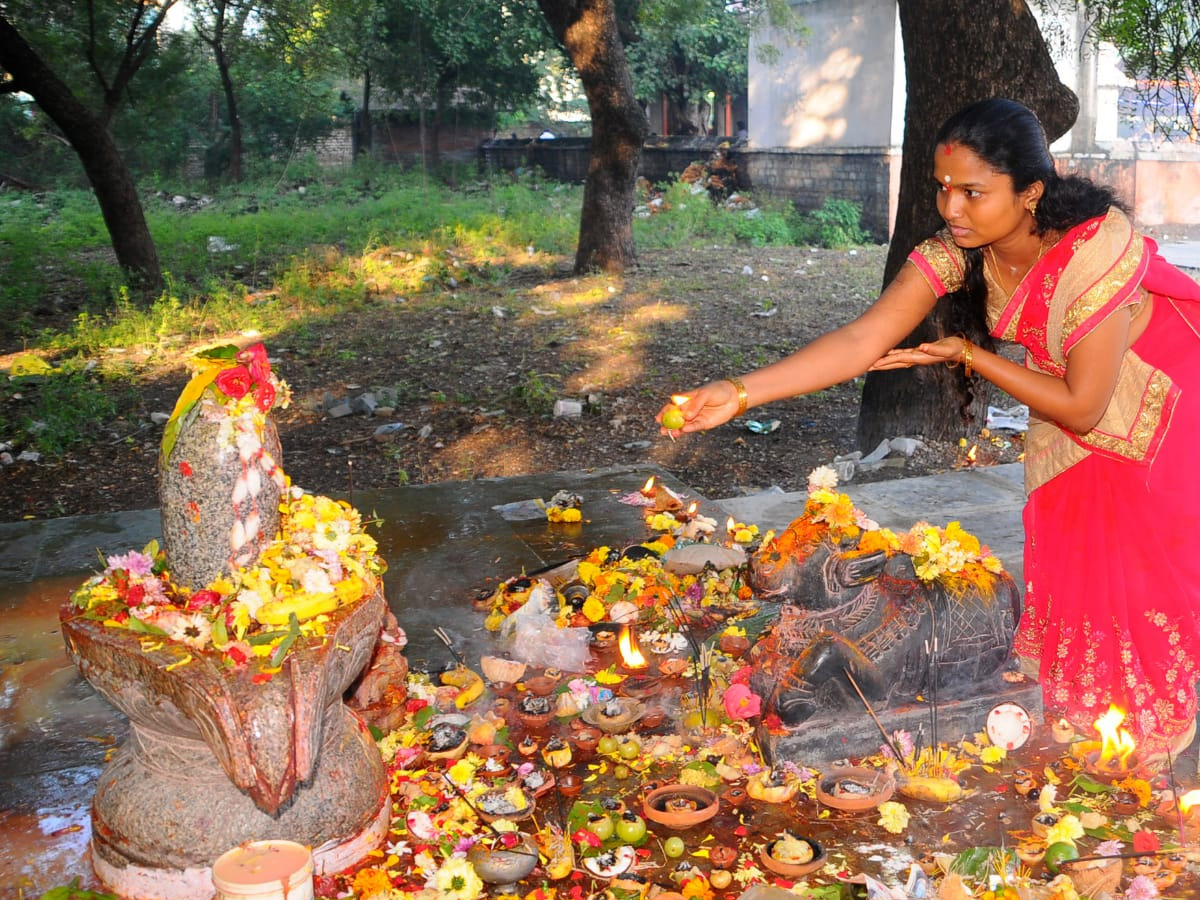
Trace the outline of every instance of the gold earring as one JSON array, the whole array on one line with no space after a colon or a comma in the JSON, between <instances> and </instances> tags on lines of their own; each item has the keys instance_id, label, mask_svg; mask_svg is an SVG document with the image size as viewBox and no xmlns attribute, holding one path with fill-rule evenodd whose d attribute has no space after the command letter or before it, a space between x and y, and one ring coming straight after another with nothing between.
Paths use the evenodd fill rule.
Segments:
<instances>
[{"instance_id":1,"label":"gold earring","mask_svg":"<svg viewBox=\"0 0 1200 900\"><path fill-rule=\"evenodd\" d=\"M1030 213L1032 217L1036 218L1036 211L1038 204L1038 200L1034 199L1030 204L1028 208Z\"/></svg>"}]
</instances>

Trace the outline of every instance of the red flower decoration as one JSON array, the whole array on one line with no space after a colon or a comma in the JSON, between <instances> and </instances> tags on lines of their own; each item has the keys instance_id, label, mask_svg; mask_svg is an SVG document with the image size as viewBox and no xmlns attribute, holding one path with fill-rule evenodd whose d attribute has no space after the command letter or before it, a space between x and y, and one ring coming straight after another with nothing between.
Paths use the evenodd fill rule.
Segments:
<instances>
[{"instance_id":1,"label":"red flower decoration","mask_svg":"<svg viewBox=\"0 0 1200 900\"><path fill-rule=\"evenodd\" d=\"M254 684L262 684L269 683L273 677L273 673L264 672L260 672L251 677Z\"/></svg>"},{"instance_id":2,"label":"red flower decoration","mask_svg":"<svg viewBox=\"0 0 1200 900\"><path fill-rule=\"evenodd\" d=\"M127 606L133 607L141 604L145 597L145 587L140 582L129 586L124 598Z\"/></svg>"},{"instance_id":3,"label":"red flower decoration","mask_svg":"<svg viewBox=\"0 0 1200 900\"><path fill-rule=\"evenodd\" d=\"M252 657L252 651L247 643L239 641L235 641L230 643L224 650L225 657L237 667L245 665Z\"/></svg>"},{"instance_id":4,"label":"red flower decoration","mask_svg":"<svg viewBox=\"0 0 1200 900\"><path fill-rule=\"evenodd\" d=\"M754 670L752 666L747 665L741 667L734 673L730 679L730 684L742 684L749 685L751 676Z\"/></svg>"},{"instance_id":5,"label":"red flower decoration","mask_svg":"<svg viewBox=\"0 0 1200 900\"><path fill-rule=\"evenodd\" d=\"M1133 834L1132 839L1133 850L1137 853L1143 854L1154 853L1160 850L1161 846L1158 836L1153 832L1143 829Z\"/></svg>"},{"instance_id":6,"label":"red flower decoration","mask_svg":"<svg viewBox=\"0 0 1200 900\"><path fill-rule=\"evenodd\" d=\"M193 469L189 462L184 460L179 463L179 472L185 477L192 477L194 473Z\"/></svg>"},{"instance_id":7,"label":"red flower decoration","mask_svg":"<svg viewBox=\"0 0 1200 900\"><path fill-rule=\"evenodd\" d=\"M263 381L257 385L254 391L254 397L255 403L260 412L267 413L271 408L274 403L276 396L276 390L273 384L268 381Z\"/></svg>"},{"instance_id":8,"label":"red flower decoration","mask_svg":"<svg viewBox=\"0 0 1200 900\"><path fill-rule=\"evenodd\" d=\"M723 699L724 708L730 719L741 720L753 718L761 713L761 698L756 694L744 683L734 683L729 686L725 692Z\"/></svg>"},{"instance_id":9,"label":"red flower decoration","mask_svg":"<svg viewBox=\"0 0 1200 900\"><path fill-rule=\"evenodd\" d=\"M251 390L252 378L248 369L239 365L222 370L215 378L216 387L233 400L239 400Z\"/></svg>"},{"instance_id":10,"label":"red flower decoration","mask_svg":"<svg viewBox=\"0 0 1200 900\"><path fill-rule=\"evenodd\" d=\"M186 607L187 611L201 611L218 605L221 601L221 596L218 592L211 590L205 589L197 591L191 595L187 602Z\"/></svg>"},{"instance_id":11,"label":"red flower decoration","mask_svg":"<svg viewBox=\"0 0 1200 900\"><path fill-rule=\"evenodd\" d=\"M407 713L412 714L417 712L429 705L427 700L416 698L412 698L406 701L405 709Z\"/></svg>"},{"instance_id":12,"label":"red flower decoration","mask_svg":"<svg viewBox=\"0 0 1200 900\"><path fill-rule=\"evenodd\" d=\"M268 380L270 376L270 366L265 346L260 342L238 352L236 357L239 362L248 367L253 382L263 382Z\"/></svg>"}]
</instances>

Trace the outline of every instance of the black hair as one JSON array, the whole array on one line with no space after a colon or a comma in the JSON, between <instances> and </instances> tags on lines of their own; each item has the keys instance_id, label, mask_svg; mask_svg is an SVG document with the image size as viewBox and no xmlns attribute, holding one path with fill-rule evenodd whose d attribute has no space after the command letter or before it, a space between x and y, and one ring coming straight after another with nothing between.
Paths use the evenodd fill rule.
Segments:
<instances>
[{"instance_id":1,"label":"black hair","mask_svg":"<svg viewBox=\"0 0 1200 900\"><path fill-rule=\"evenodd\" d=\"M1112 189L1076 175L1060 175L1056 170L1042 126L1035 113L1023 104L1005 98L992 98L973 103L959 110L943 123L935 138L935 145L960 144L973 152L994 171L1011 177L1014 191L1020 192L1041 180L1044 189L1034 212L1034 234L1042 235L1049 231L1065 231L1087 220L1104 214L1113 206L1128 211ZM965 249L966 263L963 289L941 299L934 313L934 323L940 336L962 333L976 344L994 350L995 344L988 331L986 320L987 287L984 278L982 247Z\"/></svg>"}]
</instances>

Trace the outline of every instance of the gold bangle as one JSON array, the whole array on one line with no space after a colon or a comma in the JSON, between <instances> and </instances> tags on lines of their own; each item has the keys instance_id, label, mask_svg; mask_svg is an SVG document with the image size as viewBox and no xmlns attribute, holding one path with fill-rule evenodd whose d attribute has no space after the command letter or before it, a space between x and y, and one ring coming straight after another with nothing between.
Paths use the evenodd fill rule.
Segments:
<instances>
[{"instance_id":1,"label":"gold bangle","mask_svg":"<svg viewBox=\"0 0 1200 900\"><path fill-rule=\"evenodd\" d=\"M738 407L735 415L740 416L744 414L748 408L748 395L747 390L743 382L740 378L732 377L728 377L724 380L733 385L737 392Z\"/></svg>"},{"instance_id":2,"label":"gold bangle","mask_svg":"<svg viewBox=\"0 0 1200 900\"><path fill-rule=\"evenodd\" d=\"M967 378L972 377L973 346L969 339L963 337L963 347L960 353L959 361L964 365L964 373Z\"/></svg>"}]
</instances>

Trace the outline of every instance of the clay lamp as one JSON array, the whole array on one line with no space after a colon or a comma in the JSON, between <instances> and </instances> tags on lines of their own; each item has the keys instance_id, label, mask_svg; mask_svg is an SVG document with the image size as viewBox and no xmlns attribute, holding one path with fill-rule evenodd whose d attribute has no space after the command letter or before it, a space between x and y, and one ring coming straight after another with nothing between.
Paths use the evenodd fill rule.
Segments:
<instances>
[{"instance_id":1,"label":"clay lamp","mask_svg":"<svg viewBox=\"0 0 1200 900\"><path fill-rule=\"evenodd\" d=\"M604 812L615 819L621 817L626 811L626 804L618 798L614 797L605 797L600 800L600 805Z\"/></svg>"},{"instance_id":2,"label":"clay lamp","mask_svg":"<svg viewBox=\"0 0 1200 900\"><path fill-rule=\"evenodd\" d=\"M497 744L490 744L479 747L475 752L484 760L483 764L476 769L476 774L488 779L497 778L509 774L512 769L509 759L511 750L506 746Z\"/></svg>"},{"instance_id":3,"label":"clay lamp","mask_svg":"<svg viewBox=\"0 0 1200 900\"><path fill-rule=\"evenodd\" d=\"M686 670L690 663L689 659L682 657L671 657L661 661L658 666L660 672L664 677L671 678L682 675Z\"/></svg>"},{"instance_id":4,"label":"clay lamp","mask_svg":"<svg viewBox=\"0 0 1200 900\"><path fill-rule=\"evenodd\" d=\"M1137 767L1134 740L1128 731L1119 727L1126 717L1124 711L1114 705L1110 705L1109 709L1095 720L1094 726L1101 736L1101 749L1087 753L1084 759L1084 766L1091 774L1101 777L1121 778L1127 775Z\"/></svg>"},{"instance_id":5,"label":"clay lamp","mask_svg":"<svg viewBox=\"0 0 1200 900\"><path fill-rule=\"evenodd\" d=\"M520 778L520 782L523 788L533 795L535 799L540 797L554 787L557 781L554 774L544 769L539 768L531 771Z\"/></svg>"},{"instance_id":6,"label":"clay lamp","mask_svg":"<svg viewBox=\"0 0 1200 900\"><path fill-rule=\"evenodd\" d=\"M617 636L615 632L610 629L602 629L594 633L593 639L593 643L596 648L600 650L607 650L616 644Z\"/></svg>"},{"instance_id":7,"label":"clay lamp","mask_svg":"<svg viewBox=\"0 0 1200 900\"><path fill-rule=\"evenodd\" d=\"M646 794L643 800L643 812L646 818L656 823L672 829L687 829L711 819L717 814L719 805L716 794L709 790L695 785L668 784Z\"/></svg>"},{"instance_id":8,"label":"clay lamp","mask_svg":"<svg viewBox=\"0 0 1200 900\"><path fill-rule=\"evenodd\" d=\"M427 749L427 757L431 759L458 759L464 753L468 743L468 735L465 729L446 723L442 723L433 728Z\"/></svg>"},{"instance_id":9,"label":"clay lamp","mask_svg":"<svg viewBox=\"0 0 1200 900\"><path fill-rule=\"evenodd\" d=\"M728 845L714 845L709 852L709 857L713 866L719 869L728 869L735 863L738 857L738 852L736 848Z\"/></svg>"},{"instance_id":10,"label":"clay lamp","mask_svg":"<svg viewBox=\"0 0 1200 900\"><path fill-rule=\"evenodd\" d=\"M748 780L747 791L750 797L764 802L776 804L786 802L794 797L800 786L800 782L795 779L789 779L784 771L777 769L772 769L757 773Z\"/></svg>"},{"instance_id":11,"label":"clay lamp","mask_svg":"<svg viewBox=\"0 0 1200 900\"><path fill-rule=\"evenodd\" d=\"M547 696L538 696L527 692L517 704L517 717L527 728L535 731L543 729L548 726L554 717L555 709L553 701Z\"/></svg>"},{"instance_id":12,"label":"clay lamp","mask_svg":"<svg viewBox=\"0 0 1200 900\"><path fill-rule=\"evenodd\" d=\"M1163 865L1169 870L1177 873L1183 871L1187 864L1187 858L1185 854L1181 853L1173 853L1163 858Z\"/></svg>"},{"instance_id":13,"label":"clay lamp","mask_svg":"<svg viewBox=\"0 0 1200 900\"><path fill-rule=\"evenodd\" d=\"M476 799L475 807L480 817L489 823L504 819L512 821L521 821L531 816L535 809L534 798L514 784L506 787L497 787L484 792Z\"/></svg>"},{"instance_id":14,"label":"clay lamp","mask_svg":"<svg viewBox=\"0 0 1200 900\"><path fill-rule=\"evenodd\" d=\"M571 738L575 746L576 755L582 760L590 759L595 752L602 734L596 729L584 726L574 730Z\"/></svg>"},{"instance_id":15,"label":"clay lamp","mask_svg":"<svg viewBox=\"0 0 1200 900\"><path fill-rule=\"evenodd\" d=\"M1060 718L1051 725L1051 734L1053 739L1056 743L1063 744L1070 743L1073 739L1075 735L1074 727L1064 718Z\"/></svg>"},{"instance_id":16,"label":"clay lamp","mask_svg":"<svg viewBox=\"0 0 1200 900\"><path fill-rule=\"evenodd\" d=\"M1020 768L1015 771L1013 775L1013 785L1016 792L1022 796L1027 796L1038 788L1037 782L1032 773L1028 769Z\"/></svg>"},{"instance_id":17,"label":"clay lamp","mask_svg":"<svg viewBox=\"0 0 1200 900\"><path fill-rule=\"evenodd\" d=\"M639 726L647 730L652 730L662 725L665 720L666 715L664 710L659 707L650 707L645 712L639 721Z\"/></svg>"},{"instance_id":18,"label":"clay lamp","mask_svg":"<svg viewBox=\"0 0 1200 900\"><path fill-rule=\"evenodd\" d=\"M936 856L931 852L924 852L916 861L924 873L931 878L936 876L941 872L941 868ZM1040 856L1037 860L1040 861Z\"/></svg>"},{"instance_id":19,"label":"clay lamp","mask_svg":"<svg viewBox=\"0 0 1200 900\"><path fill-rule=\"evenodd\" d=\"M542 747L542 757L546 764L552 768L559 769L564 768L572 762L572 750L570 745L558 736L554 736Z\"/></svg>"},{"instance_id":20,"label":"clay lamp","mask_svg":"<svg viewBox=\"0 0 1200 900\"><path fill-rule=\"evenodd\" d=\"M1151 876L1154 883L1160 894L1174 885L1177 879L1177 873L1167 868L1162 868Z\"/></svg>"},{"instance_id":21,"label":"clay lamp","mask_svg":"<svg viewBox=\"0 0 1200 900\"><path fill-rule=\"evenodd\" d=\"M1116 814L1124 816L1132 815L1138 811L1140 804L1137 795L1130 791L1117 791L1112 796L1112 809Z\"/></svg>"},{"instance_id":22,"label":"clay lamp","mask_svg":"<svg viewBox=\"0 0 1200 900\"><path fill-rule=\"evenodd\" d=\"M525 688L530 692L539 697L546 697L553 693L559 683L557 679L544 674L530 678L524 681Z\"/></svg>"},{"instance_id":23,"label":"clay lamp","mask_svg":"<svg viewBox=\"0 0 1200 900\"><path fill-rule=\"evenodd\" d=\"M491 688L498 698L506 698L513 692L515 685L511 682L500 681L496 682L491 682Z\"/></svg>"},{"instance_id":24,"label":"clay lamp","mask_svg":"<svg viewBox=\"0 0 1200 900\"><path fill-rule=\"evenodd\" d=\"M728 789L721 795L723 800L733 809L738 809L749 799L749 795L746 789L740 786L733 786Z\"/></svg>"},{"instance_id":25,"label":"clay lamp","mask_svg":"<svg viewBox=\"0 0 1200 900\"><path fill-rule=\"evenodd\" d=\"M526 735L517 746L518 752L523 756L530 757L536 754L539 749L539 743L530 735Z\"/></svg>"},{"instance_id":26,"label":"clay lamp","mask_svg":"<svg viewBox=\"0 0 1200 900\"><path fill-rule=\"evenodd\" d=\"M1162 866L1158 857L1150 855L1133 858L1132 864L1132 871L1137 875L1144 875L1150 877L1155 876Z\"/></svg>"},{"instance_id":27,"label":"clay lamp","mask_svg":"<svg viewBox=\"0 0 1200 900\"><path fill-rule=\"evenodd\" d=\"M644 708L641 702L633 698L617 697L604 703L591 704L582 711L581 716L586 723L609 733L616 733L624 731L641 718L644 712Z\"/></svg>"},{"instance_id":28,"label":"clay lamp","mask_svg":"<svg viewBox=\"0 0 1200 900\"><path fill-rule=\"evenodd\" d=\"M1036 836L1045 838L1051 827L1058 823L1060 816L1054 813L1040 813L1032 818L1031 829Z\"/></svg>"},{"instance_id":29,"label":"clay lamp","mask_svg":"<svg viewBox=\"0 0 1200 900\"><path fill-rule=\"evenodd\" d=\"M584 785L583 778L577 774L573 773L565 773L557 778L557 787L562 796L568 798L572 798L581 793Z\"/></svg>"},{"instance_id":30,"label":"clay lamp","mask_svg":"<svg viewBox=\"0 0 1200 900\"><path fill-rule=\"evenodd\" d=\"M1045 855L1046 847L1043 843L1031 841L1027 841L1018 844L1015 851L1018 857L1024 865L1033 866L1041 862Z\"/></svg>"}]
</instances>

